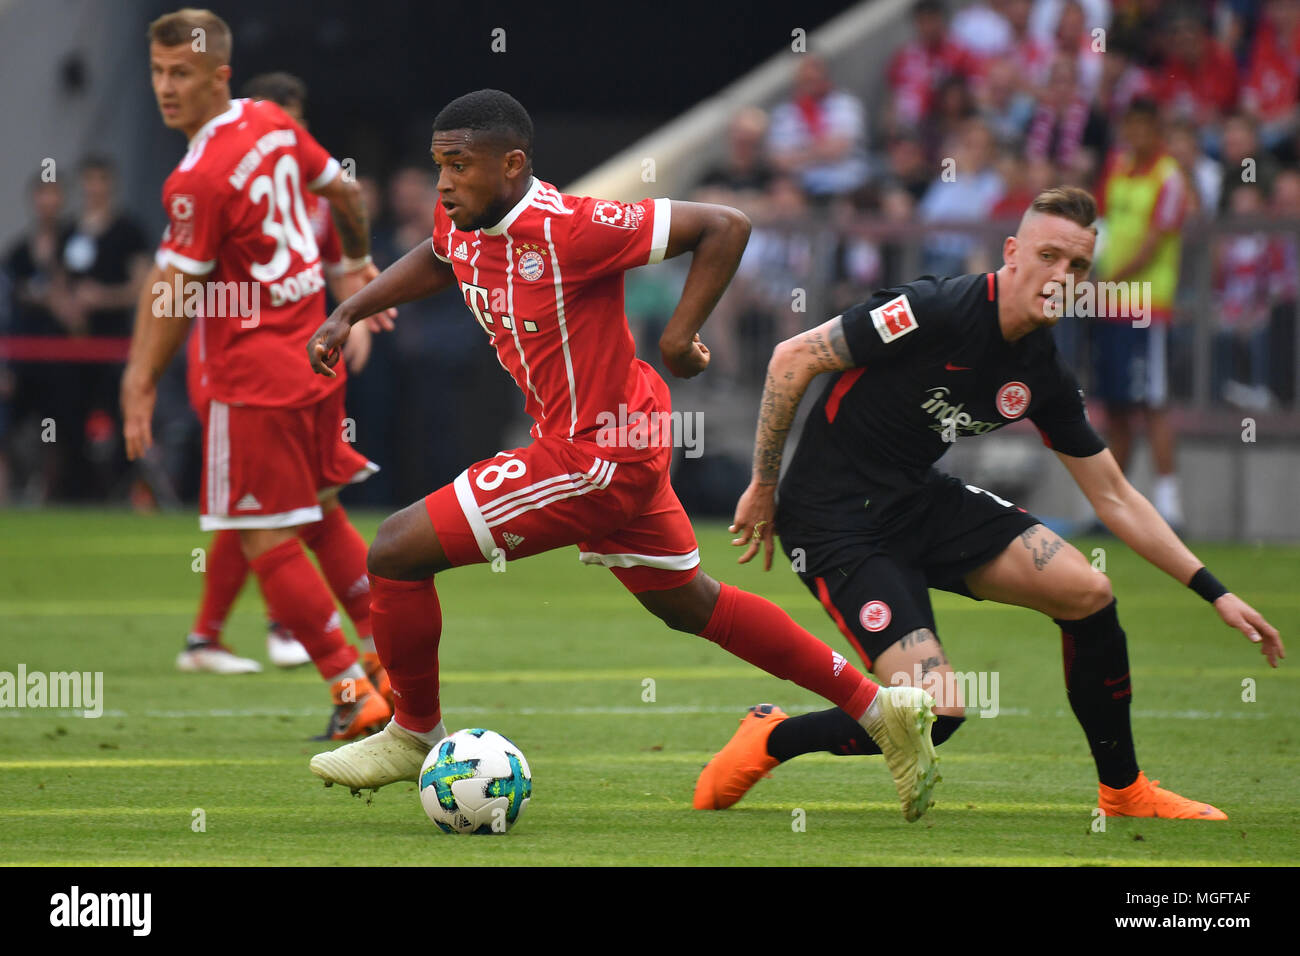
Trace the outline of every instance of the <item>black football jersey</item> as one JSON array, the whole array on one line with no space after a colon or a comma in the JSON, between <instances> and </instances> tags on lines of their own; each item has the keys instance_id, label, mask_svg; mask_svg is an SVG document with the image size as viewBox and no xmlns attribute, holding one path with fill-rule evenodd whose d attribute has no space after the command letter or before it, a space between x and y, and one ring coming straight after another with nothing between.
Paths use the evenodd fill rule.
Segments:
<instances>
[{"instance_id":1,"label":"black football jersey","mask_svg":"<svg viewBox=\"0 0 1300 956\"><path fill-rule=\"evenodd\" d=\"M938 474L932 465L958 440L987 433L1026 417L1036 425L1046 445L1063 454L1085 458L1107 447L1086 419L1082 391L1057 351L1049 328L1038 329L1011 344L1003 338L998 321L996 273L939 278L928 276L878 293L842 314L845 337L857 367L830 377L810 412L780 487L779 523L814 529L884 529L900 520L917 492Z\"/></svg>"}]
</instances>

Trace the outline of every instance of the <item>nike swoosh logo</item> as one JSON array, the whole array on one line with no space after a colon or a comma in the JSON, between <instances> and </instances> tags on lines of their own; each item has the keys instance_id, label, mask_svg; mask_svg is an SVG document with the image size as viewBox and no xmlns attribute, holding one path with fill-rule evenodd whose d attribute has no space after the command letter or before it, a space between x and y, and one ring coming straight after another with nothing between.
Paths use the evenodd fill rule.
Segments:
<instances>
[{"instance_id":1,"label":"nike swoosh logo","mask_svg":"<svg viewBox=\"0 0 1300 956\"><path fill-rule=\"evenodd\" d=\"M1127 672L1119 678L1113 679L1103 679L1104 686L1113 686L1129 678L1130 674Z\"/></svg>"},{"instance_id":2,"label":"nike swoosh logo","mask_svg":"<svg viewBox=\"0 0 1300 956\"><path fill-rule=\"evenodd\" d=\"M955 371L972 370L971 367L958 366L949 362L945 364L945 369L949 371Z\"/></svg>"}]
</instances>

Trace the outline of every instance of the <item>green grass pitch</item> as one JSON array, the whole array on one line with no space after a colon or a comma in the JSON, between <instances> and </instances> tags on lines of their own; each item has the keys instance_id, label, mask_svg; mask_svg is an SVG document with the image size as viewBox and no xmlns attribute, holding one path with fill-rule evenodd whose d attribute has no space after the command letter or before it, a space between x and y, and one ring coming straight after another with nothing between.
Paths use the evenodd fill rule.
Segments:
<instances>
[{"instance_id":1,"label":"green grass pitch","mask_svg":"<svg viewBox=\"0 0 1300 956\"><path fill-rule=\"evenodd\" d=\"M480 566L441 575L443 702L448 727L485 726L519 743L534 769L534 798L518 826L507 836L443 836L424 816L412 783L381 789L369 805L341 788L324 789L306 768L327 717L327 694L311 669L235 677L179 674L173 665L200 591L191 553L208 542L192 517L66 512L0 513L0 671L103 671L105 713L98 720L46 710L0 708L0 863L88 865L813 864L1300 864L1300 832L1295 825L1300 764L1296 719L1300 712L1300 659L1273 670L1203 602L1111 540L1077 541L1086 554L1103 547L1131 648L1137 752L1148 777L1225 809L1229 823L1110 819L1105 832L1092 831L1096 781L1083 738L1064 697L1058 636L1050 622L1028 611L934 595L940 633L956 670L998 672L1001 715L971 719L940 751L943 780L934 809L916 825L904 823L881 758L806 757L781 767L733 810L702 814L689 806L696 772L730 734L747 705L769 700L796 712L821 706L813 695L752 668L702 639L671 632L644 612L607 572L579 565L572 549L509 565L504 574ZM1262 610L1295 647L1300 631L1300 549L1207 545L1198 551L1214 572ZM698 527L705 568L715 576L766 595L856 662L856 656L788 568L737 567L724 526ZM227 640L239 650L265 660L261 601L250 581L228 625ZM357 524L370 538L380 516L360 515ZM1247 678L1254 682L1254 701L1243 700Z\"/></svg>"}]
</instances>

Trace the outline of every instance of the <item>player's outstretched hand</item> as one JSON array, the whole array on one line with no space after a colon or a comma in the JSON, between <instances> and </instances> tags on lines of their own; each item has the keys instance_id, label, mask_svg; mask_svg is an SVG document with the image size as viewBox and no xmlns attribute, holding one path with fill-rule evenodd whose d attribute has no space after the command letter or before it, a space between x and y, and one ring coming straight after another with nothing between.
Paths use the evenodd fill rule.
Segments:
<instances>
[{"instance_id":1,"label":"player's outstretched hand","mask_svg":"<svg viewBox=\"0 0 1300 956\"><path fill-rule=\"evenodd\" d=\"M1278 631L1256 610L1233 593L1229 592L1221 596L1213 603L1223 622L1240 631L1253 643L1260 644L1261 653L1268 659L1271 666L1277 668L1279 658L1285 658L1284 648Z\"/></svg>"},{"instance_id":2,"label":"player's outstretched hand","mask_svg":"<svg viewBox=\"0 0 1300 956\"><path fill-rule=\"evenodd\" d=\"M312 368L316 373L332 377L336 377L333 367L339 360L342 348L348 339L351 329L349 323L337 317L337 310L318 329L311 338L307 346L308 357Z\"/></svg>"},{"instance_id":3,"label":"player's outstretched hand","mask_svg":"<svg viewBox=\"0 0 1300 956\"><path fill-rule=\"evenodd\" d=\"M123 416L123 430L128 460L134 461L143 456L152 445L151 422L156 400L156 386L148 382L148 377L129 366L124 374L120 388L120 399Z\"/></svg>"},{"instance_id":4,"label":"player's outstretched hand","mask_svg":"<svg viewBox=\"0 0 1300 956\"><path fill-rule=\"evenodd\" d=\"M662 358L666 367L673 376L680 378L691 378L703 371L708 366L710 359L709 349L702 343L699 335L695 334L692 340L684 346L677 346L662 340L660 344Z\"/></svg>"},{"instance_id":5,"label":"player's outstretched hand","mask_svg":"<svg viewBox=\"0 0 1300 956\"><path fill-rule=\"evenodd\" d=\"M761 547L764 551L764 570L770 570L774 551L773 525L775 510L775 484L761 484L752 481L738 503L730 531L738 535L732 542L733 546L747 546L746 551L738 558L738 563L747 563L755 557Z\"/></svg>"}]
</instances>

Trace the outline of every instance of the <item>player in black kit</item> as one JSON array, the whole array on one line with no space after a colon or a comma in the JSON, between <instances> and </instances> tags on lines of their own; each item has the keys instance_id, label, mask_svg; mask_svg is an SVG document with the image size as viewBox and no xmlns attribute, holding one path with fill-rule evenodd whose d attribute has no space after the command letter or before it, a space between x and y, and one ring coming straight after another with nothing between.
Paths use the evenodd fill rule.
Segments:
<instances>
[{"instance_id":1,"label":"player in black kit","mask_svg":"<svg viewBox=\"0 0 1300 956\"><path fill-rule=\"evenodd\" d=\"M1131 694L1126 645L1109 580L1080 553L1020 507L931 467L958 437L978 436L1025 417L1034 423L1110 530L1147 560L1212 602L1221 619L1259 645L1273 667L1284 653L1278 633L1260 614L1217 581L1124 476L1086 418L1082 392L1057 352L1051 333L1068 273L1078 288L1091 269L1097 208L1087 191L1067 186L1040 193L1004 247L1004 265L995 273L944 278L927 277L881 292L826 323L776 346L761 404L752 482L739 501L733 527L743 564L763 550L765 570L771 566L774 530L797 572L878 679L936 688L934 744L944 742L964 721L960 693L935 628L928 587L1030 608L1049 615L1061 629L1068 698L1088 740L1099 774L1099 806L1108 815L1226 820L1220 810L1157 787L1138 768L1129 721ZM766 703L750 709L730 743L707 764L695 788L696 809L721 809L733 804L778 763L807 752L876 753L856 721L837 709L791 717ZM820 373L832 373L810 414L775 500L786 435L807 385Z\"/></svg>"}]
</instances>

